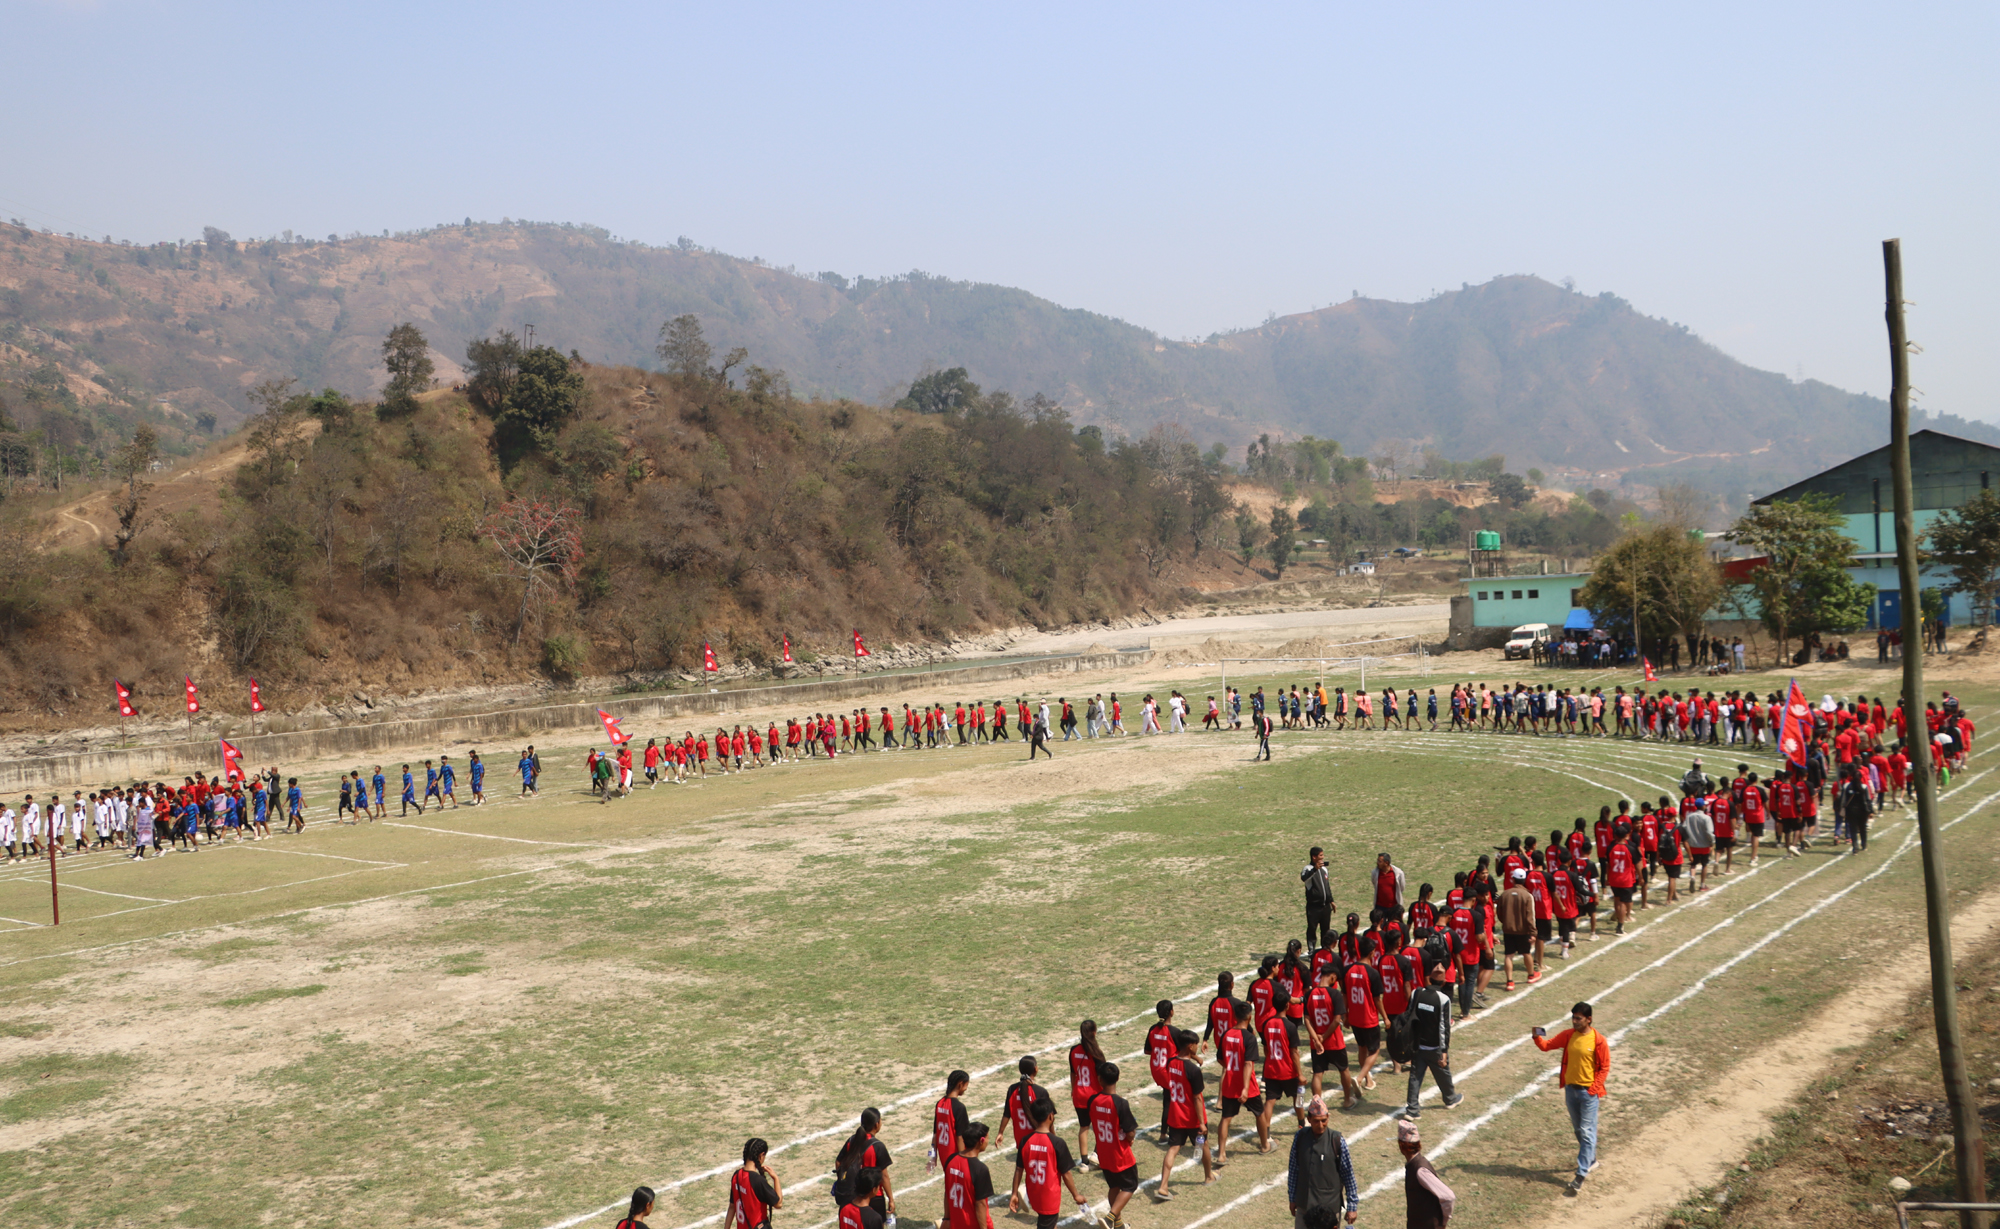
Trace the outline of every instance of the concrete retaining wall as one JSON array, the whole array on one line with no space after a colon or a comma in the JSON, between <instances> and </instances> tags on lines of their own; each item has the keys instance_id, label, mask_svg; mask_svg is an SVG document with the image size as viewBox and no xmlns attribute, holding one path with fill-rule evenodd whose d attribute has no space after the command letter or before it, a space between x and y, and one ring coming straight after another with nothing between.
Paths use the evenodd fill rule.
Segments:
<instances>
[{"instance_id":1,"label":"concrete retaining wall","mask_svg":"<svg viewBox=\"0 0 2000 1229\"><path fill-rule=\"evenodd\" d=\"M599 707L632 725L791 705L813 710L828 702L917 689L941 691L948 702L966 686L1142 665L1153 659L1150 650L1083 655L904 674L870 674L764 687L530 707L463 716L404 720L232 738L251 769L372 751L428 745L443 748L462 742L503 744L510 760L517 743L546 732L599 728ZM223 767L218 741L209 739L0 762L0 792L84 787L183 777L197 769L218 773Z\"/></svg>"}]
</instances>

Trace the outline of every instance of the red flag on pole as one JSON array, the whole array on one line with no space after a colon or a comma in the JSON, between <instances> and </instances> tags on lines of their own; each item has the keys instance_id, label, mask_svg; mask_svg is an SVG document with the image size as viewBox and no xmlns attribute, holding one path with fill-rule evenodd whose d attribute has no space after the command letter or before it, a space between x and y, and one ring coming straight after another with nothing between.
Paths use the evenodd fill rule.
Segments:
<instances>
[{"instance_id":1,"label":"red flag on pole","mask_svg":"<svg viewBox=\"0 0 2000 1229\"><path fill-rule=\"evenodd\" d=\"M197 686L193 683L191 677L184 676L187 712L191 715L198 713L200 709Z\"/></svg>"},{"instance_id":2,"label":"red flag on pole","mask_svg":"<svg viewBox=\"0 0 2000 1229\"><path fill-rule=\"evenodd\" d=\"M614 746L618 746L630 741L632 736L623 732L619 729L620 718L610 714L604 710L598 709L598 715L605 728L607 735Z\"/></svg>"},{"instance_id":3,"label":"red flag on pole","mask_svg":"<svg viewBox=\"0 0 2000 1229\"><path fill-rule=\"evenodd\" d=\"M794 664L794 659L791 650L788 635L782 638L782 662L785 664Z\"/></svg>"},{"instance_id":4,"label":"red flag on pole","mask_svg":"<svg viewBox=\"0 0 2000 1229\"><path fill-rule=\"evenodd\" d=\"M219 739L221 750L225 763L225 780L242 780L244 776L239 763L243 753L226 739Z\"/></svg>"},{"instance_id":5,"label":"red flag on pole","mask_svg":"<svg viewBox=\"0 0 2000 1229\"><path fill-rule=\"evenodd\" d=\"M1648 658L1642 657L1642 663L1644 670L1644 681L1649 682L1653 682L1657 681L1657 676L1653 667Z\"/></svg>"},{"instance_id":6,"label":"red flag on pole","mask_svg":"<svg viewBox=\"0 0 2000 1229\"><path fill-rule=\"evenodd\" d=\"M261 700L259 684L253 677L249 682L249 686L251 701L251 708L254 713L260 713L266 710Z\"/></svg>"},{"instance_id":7,"label":"red flag on pole","mask_svg":"<svg viewBox=\"0 0 2000 1229\"><path fill-rule=\"evenodd\" d=\"M1778 743L1780 750L1789 761L1802 767L1806 764L1806 745L1812 729L1810 705L1795 678L1790 684L1779 726Z\"/></svg>"},{"instance_id":8,"label":"red flag on pole","mask_svg":"<svg viewBox=\"0 0 2000 1229\"><path fill-rule=\"evenodd\" d=\"M872 655L866 647L861 634L857 628L853 632L854 654L857 659Z\"/></svg>"},{"instance_id":9,"label":"red flag on pole","mask_svg":"<svg viewBox=\"0 0 2000 1229\"><path fill-rule=\"evenodd\" d=\"M131 693L129 688L120 682L114 680L118 705L121 717L130 717L136 715L136 711L130 702Z\"/></svg>"},{"instance_id":10,"label":"red flag on pole","mask_svg":"<svg viewBox=\"0 0 2000 1229\"><path fill-rule=\"evenodd\" d=\"M711 673L719 672L719 665L711 646L705 642L704 647L704 670Z\"/></svg>"}]
</instances>

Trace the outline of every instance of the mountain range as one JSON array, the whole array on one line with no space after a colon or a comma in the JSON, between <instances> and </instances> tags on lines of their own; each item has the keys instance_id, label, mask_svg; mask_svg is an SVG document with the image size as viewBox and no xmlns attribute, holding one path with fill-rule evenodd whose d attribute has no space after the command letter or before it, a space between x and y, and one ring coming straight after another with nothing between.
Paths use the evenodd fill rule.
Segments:
<instances>
[{"instance_id":1,"label":"mountain range","mask_svg":"<svg viewBox=\"0 0 2000 1229\"><path fill-rule=\"evenodd\" d=\"M395 236L237 242L212 229L201 243L131 246L0 226L0 392L23 427L63 434L65 413L84 423L79 446L150 417L183 436L240 422L250 387L277 377L365 396L381 386L380 341L395 324L413 320L432 343L441 381L457 380L467 340L504 329L594 361L649 365L662 322L692 312L717 350L745 346L751 364L785 372L798 392L886 404L927 371L963 366L981 386L1059 399L1077 422L1136 436L1158 423L1178 422L1204 444L1315 436L1339 440L1350 454L1429 448L1461 460L1502 453L1516 471L1539 465L1560 482L1608 486L1682 481L1734 495L1773 488L1874 446L1887 437L1884 401L1746 366L1681 326L1647 316L1609 292L1589 297L1531 276L1505 276L1413 303L1361 298L1198 341L1176 340L1098 313L1060 306L1023 290L914 273L881 279L801 273L683 243L663 248L623 242L592 226L468 223ZM1928 424L2000 443L2000 429L1941 414Z\"/></svg>"}]
</instances>

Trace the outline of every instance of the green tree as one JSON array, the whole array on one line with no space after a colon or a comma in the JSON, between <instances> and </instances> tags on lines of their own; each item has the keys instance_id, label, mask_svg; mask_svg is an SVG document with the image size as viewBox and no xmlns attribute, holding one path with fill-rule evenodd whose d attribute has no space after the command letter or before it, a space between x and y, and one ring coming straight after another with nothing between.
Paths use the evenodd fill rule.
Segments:
<instances>
[{"instance_id":1,"label":"green tree","mask_svg":"<svg viewBox=\"0 0 2000 1229\"><path fill-rule=\"evenodd\" d=\"M1678 526L1661 524L1641 525L1634 520L1624 537L1599 556L1578 600L1598 616L1623 616L1626 621L1636 620L1640 644L1675 634L1700 635L1705 627L1707 615L1723 597L1724 587L1719 567L1707 557L1704 545Z\"/></svg>"},{"instance_id":2,"label":"green tree","mask_svg":"<svg viewBox=\"0 0 2000 1229\"><path fill-rule=\"evenodd\" d=\"M1248 507L1239 506L1234 518L1236 533L1242 559L1247 564L1254 560L1266 533L1264 526Z\"/></svg>"},{"instance_id":3,"label":"green tree","mask_svg":"<svg viewBox=\"0 0 2000 1229\"><path fill-rule=\"evenodd\" d=\"M513 333L503 331L492 337L477 338L468 343L466 355L468 373L467 394L474 407L496 420L505 408L519 370L522 348L519 338Z\"/></svg>"},{"instance_id":4,"label":"green tree","mask_svg":"<svg viewBox=\"0 0 2000 1229\"><path fill-rule=\"evenodd\" d=\"M1269 523L1270 540L1267 545L1267 552L1272 560L1277 578L1281 579L1284 571L1290 562L1297 537L1297 525L1293 514L1282 506L1273 508Z\"/></svg>"},{"instance_id":5,"label":"green tree","mask_svg":"<svg viewBox=\"0 0 2000 1229\"><path fill-rule=\"evenodd\" d=\"M558 434L579 409L585 385L582 373L573 366L580 361L575 354L567 357L553 347L539 346L520 354L518 371L496 424L495 441L504 468L511 468L530 451L549 452Z\"/></svg>"},{"instance_id":6,"label":"green tree","mask_svg":"<svg viewBox=\"0 0 2000 1229\"><path fill-rule=\"evenodd\" d=\"M1750 575L1746 587L1759 607L1762 622L1774 637L1781 658L1787 655L1789 638L1821 632L1843 632L1863 625L1875 595L1875 586L1856 582L1846 567L1857 545L1841 531L1844 523L1836 498L1810 493L1800 499L1755 505L1731 527L1727 537L1765 559Z\"/></svg>"},{"instance_id":7,"label":"green tree","mask_svg":"<svg viewBox=\"0 0 2000 1229\"><path fill-rule=\"evenodd\" d=\"M1518 507L1529 498L1530 492L1528 485L1520 476L1507 472L1502 472L1492 477L1489 482L1489 489L1493 497L1509 508Z\"/></svg>"},{"instance_id":8,"label":"green tree","mask_svg":"<svg viewBox=\"0 0 2000 1229\"><path fill-rule=\"evenodd\" d=\"M896 403L895 407L927 414L952 415L966 410L977 402L981 394L980 386L970 380L966 367L955 367L921 376L913 382L905 396Z\"/></svg>"},{"instance_id":9,"label":"green tree","mask_svg":"<svg viewBox=\"0 0 2000 1229\"><path fill-rule=\"evenodd\" d=\"M1531 467L1526 472L1526 477L1529 483L1535 487L1539 487L1543 485L1545 476L1543 472L1538 468Z\"/></svg>"},{"instance_id":10,"label":"green tree","mask_svg":"<svg viewBox=\"0 0 2000 1229\"><path fill-rule=\"evenodd\" d=\"M706 377L713 355L712 346L705 340L699 317L692 313L685 313L662 323L655 352L671 374L693 378Z\"/></svg>"},{"instance_id":11,"label":"green tree","mask_svg":"<svg viewBox=\"0 0 2000 1229\"><path fill-rule=\"evenodd\" d=\"M1930 561L1945 568L1953 577L1948 591L1966 596L1973 609L1973 622L1981 627L1974 644L1983 647L2000 587L2000 494L1985 489L1958 508L1942 510L1930 526L1924 539Z\"/></svg>"},{"instance_id":12,"label":"green tree","mask_svg":"<svg viewBox=\"0 0 2000 1229\"><path fill-rule=\"evenodd\" d=\"M430 387L435 367L429 355L429 345L423 334L413 323L405 322L390 329L382 345L383 363L388 379L383 391L383 409L390 414L406 414L416 407L416 396Z\"/></svg>"}]
</instances>

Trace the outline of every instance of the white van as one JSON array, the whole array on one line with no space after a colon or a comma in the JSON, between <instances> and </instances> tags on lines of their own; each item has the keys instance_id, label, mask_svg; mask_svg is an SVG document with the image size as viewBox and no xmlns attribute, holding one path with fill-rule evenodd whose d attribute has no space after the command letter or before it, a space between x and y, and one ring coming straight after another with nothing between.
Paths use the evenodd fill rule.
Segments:
<instances>
[{"instance_id":1,"label":"white van","mask_svg":"<svg viewBox=\"0 0 2000 1229\"><path fill-rule=\"evenodd\" d=\"M1545 623L1533 623L1515 627L1504 647L1504 655L1506 659L1531 658L1537 645L1546 645L1552 638L1549 625Z\"/></svg>"}]
</instances>

